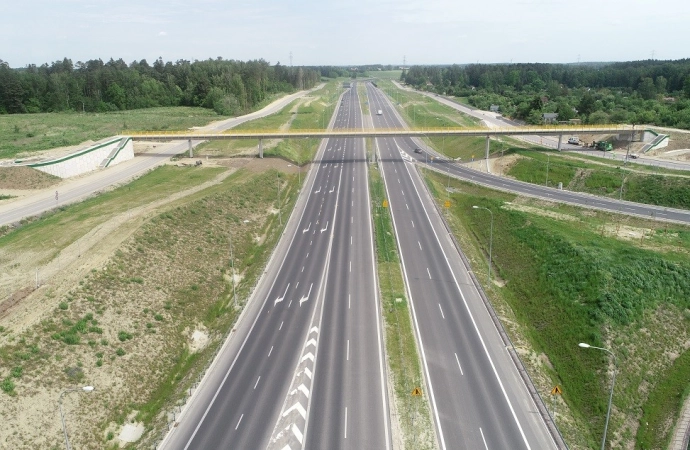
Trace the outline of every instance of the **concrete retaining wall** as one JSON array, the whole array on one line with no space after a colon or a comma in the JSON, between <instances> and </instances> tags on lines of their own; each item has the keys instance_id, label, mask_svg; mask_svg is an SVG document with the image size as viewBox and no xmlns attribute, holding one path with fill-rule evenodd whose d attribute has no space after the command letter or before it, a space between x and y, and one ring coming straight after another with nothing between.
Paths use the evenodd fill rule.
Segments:
<instances>
[{"instance_id":1,"label":"concrete retaining wall","mask_svg":"<svg viewBox=\"0 0 690 450\"><path fill-rule=\"evenodd\" d=\"M111 166L134 158L133 145L131 138L119 136L108 140L66 156L51 160L25 164L30 167L63 178L67 178L77 176L100 168Z\"/></svg>"}]
</instances>

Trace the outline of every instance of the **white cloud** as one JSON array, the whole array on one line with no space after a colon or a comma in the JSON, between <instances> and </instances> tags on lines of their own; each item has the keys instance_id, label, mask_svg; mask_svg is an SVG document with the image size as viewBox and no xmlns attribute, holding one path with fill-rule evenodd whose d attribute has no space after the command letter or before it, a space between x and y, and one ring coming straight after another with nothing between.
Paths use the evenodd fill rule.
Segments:
<instances>
[{"instance_id":1,"label":"white cloud","mask_svg":"<svg viewBox=\"0 0 690 450\"><path fill-rule=\"evenodd\" d=\"M158 34L158 36L167 36L168 33L165 31L160 31Z\"/></svg>"}]
</instances>

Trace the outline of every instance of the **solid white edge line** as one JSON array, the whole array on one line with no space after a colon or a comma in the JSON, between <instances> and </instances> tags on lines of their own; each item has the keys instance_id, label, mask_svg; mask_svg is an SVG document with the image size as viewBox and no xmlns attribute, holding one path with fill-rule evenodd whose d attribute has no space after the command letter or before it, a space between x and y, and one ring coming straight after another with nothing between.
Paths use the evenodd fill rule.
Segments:
<instances>
[{"instance_id":1,"label":"solid white edge line","mask_svg":"<svg viewBox=\"0 0 690 450\"><path fill-rule=\"evenodd\" d=\"M220 392L224 385L238 358L252 333L257 322L263 310L278 277L275 277L268 290L268 294L259 308L253 322L231 364L213 396L197 425L185 445L184 450L188 449ZM309 202L315 182L318 177L318 172L319 168L317 167L310 186L309 190L307 190L307 197L304 202L302 210L296 226L299 230L299 225L302 221ZM297 235L296 231L292 236L281 261L276 273L280 273L289 253L289 251ZM330 139L322 141L321 148L317 153L323 155ZM171 434L167 434L164 440L164 444L171 439ZM225 342L229 342L228 338Z\"/></svg>"},{"instance_id":2,"label":"solid white edge line","mask_svg":"<svg viewBox=\"0 0 690 450\"><path fill-rule=\"evenodd\" d=\"M369 168L366 162L364 166L366 180L365 189L369 228L370 248L371 252L372 274L375 286L374 293L374 303L375 309L374 313L377 317L376 323L377 331L377 342L379 350L379 361L382 407L385 433L386 449L390 450L391 446L390 439L388 404L387 402L386 373L384 349L384 343L382 339L381 324L383 317L379 312L381 309L380 298L378 295L378 282L377 278L374 236L374 225L372 215L372 207L368 179L368 174ZM376 148L375 153L378 153L378 140L374 138L374 144ZM363 148L366 152L366 140L362 137Z\"/></svg>"},{"instance_id":3,"label":"solid white edge line","mask_svg":"<svg viewBox=\"0 0 690 450\"><path fill-rule=\"evenodd\" d=\"M445 450L446 447L439 415L427 362L424 347L414 306L413 298L409 287L409 283L403 254L399 251L403 275L405 279L405 288L407 291L410 304L419 346L427 382L429 389L429 396L432 402L432 406L435 418L436 427L438 431L439 442L441 449ZM391 216L396 237L396 241L399 248L400 238L398 234L396 223L393 211L391 208ZM384 185L388 196L390 196L387 183L385 181L385 172L382 166L380 172L384 180ZM379 163L383 166L382 162Z\"/></svg>"},{"instance_id":4,"label":"solid white edge line","mask_svg":"<svg viewBox=\"0 0 690 450\"><path fill-rule=\"evenodd\" d=\"M406 164L404 164L416 193L419 199L435 238L443 255L457 289L460 295L480 341L483 349L488 359L501 390L507 402L512 415L517 425L526 447L531 450L531 447L529 443L511 402L508 396L502 381L499 375L475 320L455 274L453 270L447 255L444 249L433 225L425 205L415 183L414 182Z\"/></svg>"},{"instance_id":5,"label":"solid white edge line","mask_svg":"<svg viewBox=\"0 0 690 450\"><path fill-rule=\"evenodd\" d=\"M326 274L327 274L329 270L333 243L335 235L335 226L331 227L328 249L326 256L326 264L324 269L320 286L317 292L317 303L321 301L321 311L319 317L319 323L318 327L320 331L324 312L325 293L328 282ZM311 405L312 400L314 396L313 395L308 398L306 413L306 417L303 434L305 438L302 445L303 450L306 444L306 438L308 430ZM343 171L341 169L339 177L337 195L336 194L334 213L333 212L334 225L336 222L338 208L339 196L341 189ZM317 367L318 345L317 341L317 347L314 353L314 361L313 365L315 373ZM309 336L308 332L305 341L305 343ZM315 306L314 313L317 311Z\"/></svg>"}]
</instances>

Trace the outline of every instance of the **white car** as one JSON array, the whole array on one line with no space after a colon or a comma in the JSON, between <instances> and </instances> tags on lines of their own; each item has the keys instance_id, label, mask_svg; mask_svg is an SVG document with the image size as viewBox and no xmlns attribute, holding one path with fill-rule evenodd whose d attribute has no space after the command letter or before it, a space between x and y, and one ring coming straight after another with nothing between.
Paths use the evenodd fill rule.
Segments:
<instances>
[{"instance_id":1,"label":"white car","mask_svg":"<svg viewBox=\"0 0 690 450\"><path fill-rule=\"evenodd\" d=\"M573 136L568 139L568 144L577 145L579 145L580 141L578 137L577 136Z\"/></svg>"}]
</instances>

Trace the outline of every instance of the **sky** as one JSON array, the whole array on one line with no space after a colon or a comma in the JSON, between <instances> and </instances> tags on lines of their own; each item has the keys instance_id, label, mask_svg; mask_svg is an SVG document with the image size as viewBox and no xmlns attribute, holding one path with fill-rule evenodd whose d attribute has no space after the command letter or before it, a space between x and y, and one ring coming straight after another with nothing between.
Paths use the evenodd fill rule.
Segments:
<instances>
[{"instance_id":1,"label":"sky","mask_svg":"<svg viewBox=\"0 0 690 450\"><path fill-rule=\"evenodd\" d=\"M690 2L686 0L472 0L253 0L5 0L0 3L0 58L14 68L50 63L67 57L73 61L121 59L128 63L145 59L151 63L159 57L166 61L218 58L241 60L263 59L273 64L289 65L292 54L292 65L345 65L388 64L399 65L442 64L530 62L561 63L655 59L677 59L690 57Z\"/></svg>"}]
</instances>

